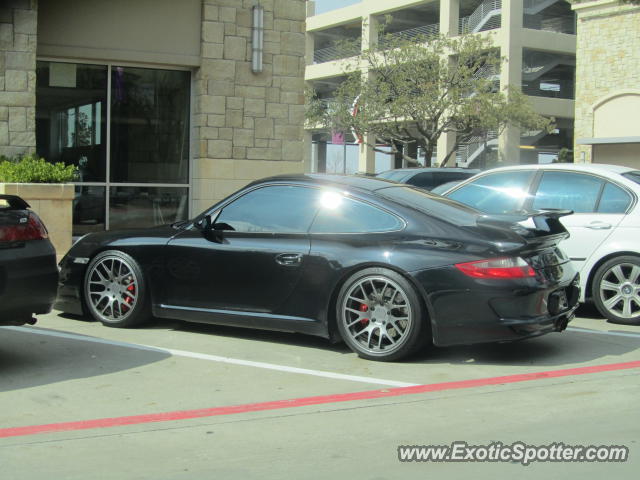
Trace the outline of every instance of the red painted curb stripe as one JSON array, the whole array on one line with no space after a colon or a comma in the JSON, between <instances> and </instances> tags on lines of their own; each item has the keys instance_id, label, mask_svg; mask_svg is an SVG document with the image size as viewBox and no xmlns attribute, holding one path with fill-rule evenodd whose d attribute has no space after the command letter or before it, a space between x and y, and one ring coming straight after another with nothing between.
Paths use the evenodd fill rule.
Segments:
<instances>
[{"instance_id":1,"label":"red painted curb stripe","mask_svg":"<svg viewBox=\"0 0 640 480\"><path fill-rule=\"evenodd\" d=\"M0 438L31 435L35 434L100 428L191 419L297 407L399 396L430 392L523 382L528 381L605 372L610 371L640 368L640 361L609 364L495 377L423 385L340 394L307 397L249 404L201 409L99 419L8 428L0 429Z\"/></svg>"}]
</instances>

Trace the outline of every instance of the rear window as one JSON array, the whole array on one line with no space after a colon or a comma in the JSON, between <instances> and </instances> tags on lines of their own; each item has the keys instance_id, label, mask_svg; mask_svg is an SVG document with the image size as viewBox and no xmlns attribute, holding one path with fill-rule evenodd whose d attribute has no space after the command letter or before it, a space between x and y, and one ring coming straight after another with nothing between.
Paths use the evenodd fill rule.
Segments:
<instances>
[{"instance_id":1,"label":"rear window","mask_svg":"<svg viewBox=\"0 0 640 480\"><path fill-rule=\"evenodd\" d=\"M404 227L403 222L394 215L371 205L343 196L338 196L339 200L332 208L323 206L318 213L310 229L310 233L378 233L399 230Z\"/></svg>"},{"instance_id":2,"label":"rear window","mask_svg":"<svg viewBox=\"0 0 640 480\"><path fill-rule=\"evenodd\" d=\"M640 171L633 171L631 172L623 173L622 175L628 179L638 184L640 184Z\"/></svg>"},{"instance_id":3,"label":"rear window","mask_svg":"<svg viewBox=\"0 0 640 480\"><path fill-rule=\"evenodd\" d=\"M603 190L599 203L597 211L600 213L613 213L611 214L625 213L632 201L632 199L626 191L619 187L611 183L607 182Z\"/></svg>"},{"instance_id":4,"label":"rear window","mask_svg":"<svg viewBox=\"0 0 640 480\"><path fill-rule=\"evenodd\" d=\"M410 187L388 187L390 188L379 189L376 193L388 199L416 209L422 212L446 221L457 226L470 226L476 224L476 220L481 213L476 210L458 202L438 195L431 194L426 191Z\"/></svg>"}]
</instances>

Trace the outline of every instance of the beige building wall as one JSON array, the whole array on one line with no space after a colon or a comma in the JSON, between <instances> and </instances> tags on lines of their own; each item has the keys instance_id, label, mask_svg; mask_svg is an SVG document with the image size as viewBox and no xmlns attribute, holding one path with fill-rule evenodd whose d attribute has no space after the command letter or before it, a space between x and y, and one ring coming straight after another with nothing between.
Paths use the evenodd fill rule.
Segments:
<instances>
[{"instance_id":1,"label":"beige building wall","mask_svg":"<svg viewBox=\"0 0 640 480\"><path fill-rule=\"evenodd\" d=\"M127 61L139 63L188 66L198 66L200 62L200 31L199 27L203 0L38 0L38 14L41 20L38 24L38 57L48 57L111 60L121 62Z\"/></svg>"},{"instance_id":2,"label":"beige building wall","mask_svg":"<svg viewBox=\"0 0 640 480\"><path fill-rule=\"evenodd\" d=\"M576 106L575 117L576 161L619 164L640 167L640 123L638 115L640 107L640 5L627 5L617 0L588 0L574 3L573 8L578 15L577 36Z\"/></svg>"},{"instance_id":3,"label":"beige building wall","mask_svg":"<svg viewBox=\"0 0 640 480\"><path fill-rule=\"evenodd\" d=\"M37 26L37 8L35 0L1 0L0 5L0 155L10 157L35 151L35 94L36 86L35 77Z\"/></svg>"},{"instance_id":4,"label":"beige building wall","mask_svg":"<svg viewBox=\"0 0 640 480\"><path fill-rule=\"evenodd\" d=\"M301 0L260 0L260 5L264 7L264 68L262 73L253 73L251 69L251 7L258 2L251 0L204 0L202 23L202 61L195 78L194 133L195 140L193 178L193 212L200 211L251 181L263 177L283 173L299 173L304 170L303 149L305 38L305 2Z\"/></svg>"}]
</instances>

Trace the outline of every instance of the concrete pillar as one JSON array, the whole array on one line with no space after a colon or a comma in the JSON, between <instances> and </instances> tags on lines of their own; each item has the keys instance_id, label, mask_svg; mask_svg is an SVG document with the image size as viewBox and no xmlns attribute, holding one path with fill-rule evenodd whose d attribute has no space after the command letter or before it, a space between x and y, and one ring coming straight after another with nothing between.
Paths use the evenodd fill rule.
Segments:
<instances>
[{"instance_id":1,"label":"concrete pillar","mask_svg":"<svg viewBox=\"0 0 640 480\"><path fill-rule=\"evenodd\" d=\"M376 139L370 135L365 135L359 149L359 153L358 172L375 173L375 153L372 146L366 144L375 145ZM371 15L363 17L362 24L362 51L374 47L377 43L378 38L377 31L377 20ZM373 73L368 71L365 65L362 69L362 76L369 78Z\"/></svg>"},{"instance_id":2,"label":"concrete pillar","mask_svg":"<svg viewBox=\"0 0 640 480\"><path fill-rule=\"evenodd\" d=\"M455 132L445 132L438 138L436 152L436 159L438 166L441 165L448 153L455 147L457 140L457 136ZM450 69L456 69L457 60L453 56L449 56L448 60ZM447 166L456 166L455 156L454 158L448 160ZM425 159L425 166L431 166L431 159Z\"/></svg>"},{"instance_id":3,"label":"concrete pillar","mask_svg":"<svg viewBox=\"0 0 640 480\"><path fill-rule=\"evenodd\" d=\"M416 163L418 162L418 147L416 143L409 143L407 146L407 150L406 154L410 157L414 159L415 159ZM407 162L403 160L403 166L407 167Z\"/></svg>"},{"instance_id":4,"label":"concrete pillar","mask_svg":"<svg viewBox=\"0 0 640 480\"><path fill-rule=\"evenodd\" d=\"M316 171L319 173L326 173L327 169L327 141L317 141L317 160Z\"/></svg>"},{"instance_id":5,"label":"concrete pillar","mask_svg":"<svg viewBox=\"0 0 640 480\"><path fill-rule=\"evenodd\" d=\"M315 168L313 154L313 150L312 133L309 131L304 131L303 136L303 150L304 172L308 173L316 171Z\"/></svg>"},{"instance_id":6,"label":"concrete pillar","mask_svg":"<svg viewBox=\"0 0 640 480\"><path fill-rule=\"evenodd\" d=\"M375 153L372 147L368 146L367 143L375 144L375 140L372 136L368 134L364 136L364 141L359 147L359 160L358 171L365 173L375 173Z\"/></svg>"},{"instance_id":7,"label":"concrete pillar","mask_svg":"<svg viewBox=\"0 0 640 480\"><path fill-rule=\"evenodd\" d=\"M315 15L315 1L311 0L308 0L306 3L306 17L310 17Z\"/></svg>"},{"instance_id":8,"label":"concrete pillar","mask_svg":"<svg viewBox=\"0 0 640 480\"><path fill-rule=\"evenodd\" d=\"M306 65L312 65L314 62L314 53L315 49L314 34L311 32L305 32L305 61ZM306 16L307 18L315 15L315 2L310 0L306 2Z\"/></svg>"},{"instance_id":9,"label":"concrete pillar","mask_svg":"<svg viewBox=\"0 0 640 480\"><path fill-rule=\"evenodd\" d=\"M363 17L362 22L362 50L375 47L378 42L378 23L376 18L372 15L368 15Z\"/></svg>"},{"instance_id":10,"label":"concrete pillar","mask_svg":"<svg viewBox=\"0 0 640 480\"><path fill-rule=\"evenodd\" d=\"M440 0L440 33L446 36L458 36L459 20L460 0Z\"/></svg>"},{"instance_id":11,"label":"concrete pillar","mask_svg":"<svg viewBox=\"0 0 640 480\"><path fill-rule=\"evenodd\" d=\"M436 156L439 167L445 159L446 155L453 149L456 144L456 134L453 132L448 132L441 135L438 140L437 145L437 149ZM455 152L447 163L446 167L455 167L456 163ZM425 159L425 166L429 166L431 159Z\"/></svg>"},{"instance_id":12,"label":"concrete pillar","mask_svg":"<svg viewBox=\"0 0 640 480\"><path fill-rule=\"evenodd\" d=\"M315 50L314 35L312 32L305 32L305 65L312 65L314 62L314 54Z\"/></svg>"},{"instance_id":13,"label":"concrete pillar","mask_svg":"<svg viewBox=\"0 0 640 480\"><path fill-rule=\"evenodd\" d=\"M500 76L501 88L504 92L509 85L520 88L522 84L522 65L523 11L523 0L502 0L502 26L498 43L501 49L501 54L507 61L502 63ZM509 125L499 137L499 160L507 165L520 164L520 129Z\"/></svg>"}]
</instances>

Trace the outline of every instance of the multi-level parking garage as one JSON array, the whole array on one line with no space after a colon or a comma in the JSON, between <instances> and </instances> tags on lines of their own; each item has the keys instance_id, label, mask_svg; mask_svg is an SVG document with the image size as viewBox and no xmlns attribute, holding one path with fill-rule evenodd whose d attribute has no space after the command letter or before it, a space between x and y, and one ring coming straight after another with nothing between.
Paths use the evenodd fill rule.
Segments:
<instances>
[{"instance_id":1,"label":"multi-level parking garage","mask_svg":"<svg viewBox=\"0 0 640 480\"><path fill-rule=\"evenodd\" d=\"M357 4L307 18L307 64L305 78L309 86L314 88L321 98L330 100L333 92L344 78L343 60L359 52L337 48L341 40L350 40L362 48L369 48L383 39L377 28L390 15L391 21L385 28L385 33L407 39L425 38L439 33L451 36L466 34L490 35L505 61L500 72L484 72L495 77L501 86L518 86L526 94L537 112L556 119L556 129L549 133L540 131L522 131L509 127L498 137L495 132L484 132L457 147L457 166L483 167L488 154L498 151L507 164L550 162L563 149L573 150L575 82L576 22L570 3L562 0L364 0ZM314 168L319 171L376 171L403 166L390 161L389 157L347 140L346 145L332 143L332 133L309 127L307 131L307 145L311 145ZM454 134L447 134L440 139L438 152L433 159L420 159L427 166L442 159L454 144ZM343 158L353 158L351 164L341 163Z\"/></svg>"}]
</instances>

